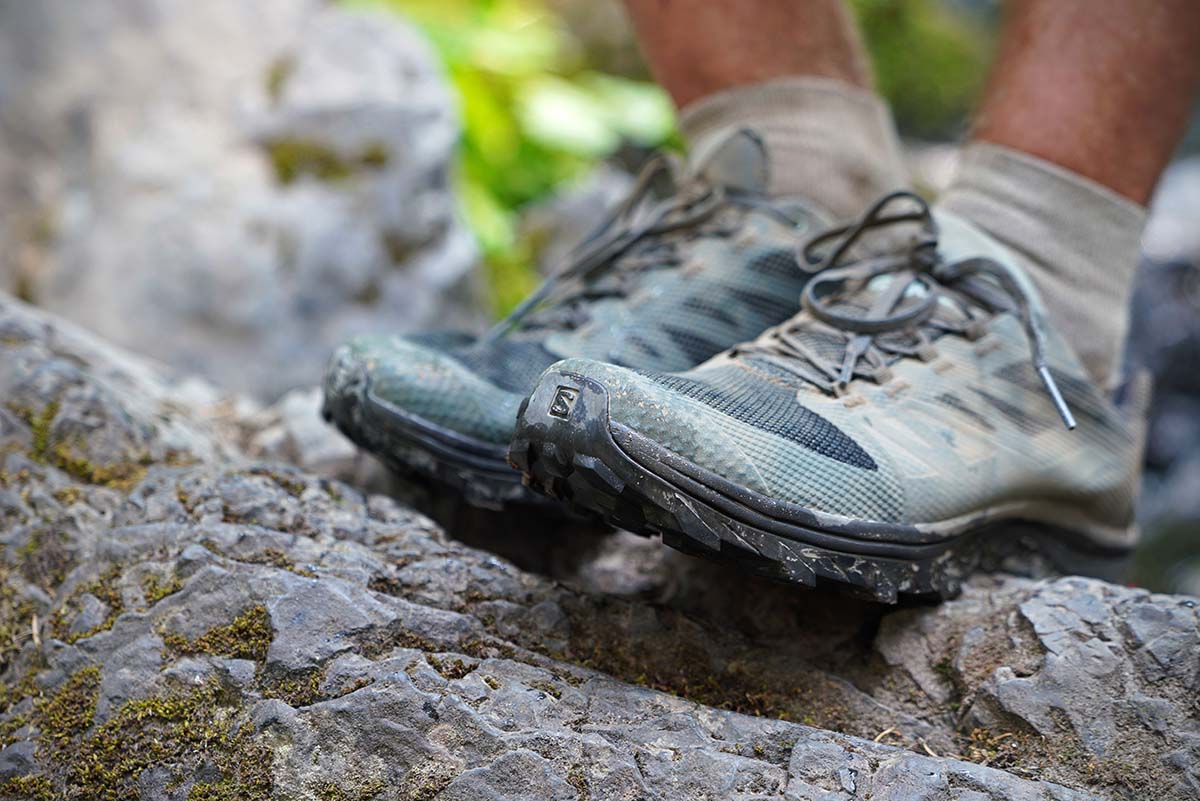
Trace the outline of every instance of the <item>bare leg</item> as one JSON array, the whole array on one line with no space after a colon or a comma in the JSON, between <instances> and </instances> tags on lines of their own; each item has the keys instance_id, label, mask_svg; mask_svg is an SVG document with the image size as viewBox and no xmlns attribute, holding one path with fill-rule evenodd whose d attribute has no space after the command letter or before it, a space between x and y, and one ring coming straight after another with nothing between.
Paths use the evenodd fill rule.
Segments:
<instances>
[{"instance_id":1,"label":"bare leg","mask_svg":"<svg viewBox=\"0 0 1200 801\"><path fill-rule=\"evenodd\" d=\"M966 149L958 178L941 199L941 207L975 222L1018 254L1041 294L1050 321L1075 348L1081 362L1099 384L1112 389L1122 378L1121 362L1131 284L1137 263L1146 202L1183 132L1200 80L1200 5L1193 0L1010 0L999 55L986 92L972 142Z\"/></svg>"},{"instance_id":2,"label":"bare leg","mask_svg":"<svg viewBox=\"0 0 1200 801\"><path fill-rule=\"evenodd\" d=\"M868 89L871 81L868 60L851 16L841 0L762 0L750 4L740 0L625 0L642 50L658 82L667 90L680 108L716 92L783 77L804 76L828 78Z\"/></svg>"},{"instance_id":3,"label":"bare leg","mask_svg":"<svg viewBox=\"0 0 1200 801\"><path fill-rule=\"evenodd\" d=\"M1085 176L1139 203L1145 203L1184 131L1200 82L1200 4L1193 0L1009 0L999 53L981 108L974 135L978 139L1029 153Z\"/></svg>"}]
</instances>

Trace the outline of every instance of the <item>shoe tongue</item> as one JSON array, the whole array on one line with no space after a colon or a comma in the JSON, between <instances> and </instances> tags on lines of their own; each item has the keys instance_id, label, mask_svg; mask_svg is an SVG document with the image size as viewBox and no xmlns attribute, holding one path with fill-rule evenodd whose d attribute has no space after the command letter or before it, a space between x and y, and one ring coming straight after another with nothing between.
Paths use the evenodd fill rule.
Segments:
<instances>
[{"instance_id":1,"label":"shoe tongue","mask_svg":"<svg viewBox=\"0 0 1200 801\"><path fill-rule=\"evenodd\" d=\"M689 173L703 178L714 185L749 193L766 194L768 171L768 160L766 148L761 137L749 129L728 129L702 139L693 146L689 161Z\"/></svg>"}]
</instances>

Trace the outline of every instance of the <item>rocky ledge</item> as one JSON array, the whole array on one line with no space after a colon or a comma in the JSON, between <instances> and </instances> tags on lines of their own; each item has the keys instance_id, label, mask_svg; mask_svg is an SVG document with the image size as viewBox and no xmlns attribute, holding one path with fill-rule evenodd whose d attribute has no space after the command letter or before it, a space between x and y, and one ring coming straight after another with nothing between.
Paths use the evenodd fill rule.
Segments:
<instances>
[{"instance_id":1,"label":"rocky ledge","mask_svg":"<svg viewBox=\"0 0 1200 801\"><path fill-rule=\"evenodd\" d=\"M1200 628L1196 601L1082 579L976 578L957 601L897 610L753 581L626 535L563 534L571 554L547 578L450 539L429 520L393 501L287 465L248 461L229 422L231 406L200 385L179 382L17 302L0 301L0 798L71 799L963 799L1197 798L1200 792Z\"/></svg>"}]
</instances>

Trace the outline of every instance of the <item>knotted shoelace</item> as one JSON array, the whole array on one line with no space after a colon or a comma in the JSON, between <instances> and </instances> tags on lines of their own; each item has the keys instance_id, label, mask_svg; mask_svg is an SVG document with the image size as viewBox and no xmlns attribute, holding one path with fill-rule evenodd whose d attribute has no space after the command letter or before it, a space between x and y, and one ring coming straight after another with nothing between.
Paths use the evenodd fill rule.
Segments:
<instances>
[{"instance_id":1,"label":"knotted shoelace","mask_svg":"<svg viewBox=\"0 0 1200 801\"><path fill-rule=\"evenodd\" d=\"M627 197L573 252L567 267L547 280L482 338L489 342L517 328L575 329L588 320L587 304L601 298L627 295L637 283L637 277L650 270L679 268L683 262L678 247L682 242L702 236L730 237L737 232L738 225L723 219L719 212L730 207L762 209L791 225L795 222L761 196L716 186L699 175L679 179L686 173L677 156L658 155L644 166ZM675 190L669 197L655 203L651 199L657 180L665 176Z\"/></svg>"},{"instance_id":2,"label":"knotted shoelace","mask_svg":"<svg viewBox=\"0 0 1200 801\"><path fill-rule=\"evenodd\" d=\"M755 355L833 395L844 395L853 379L864 378L881 383L890 378L890 365L903 358L931 359L934 339L946 334L976 339L982 336L985 319L1000 312L1013 312L1024 328L1034 367L1066 427L1073 430L1077 424L1046 364L1044 326L1023 286L1008 266L989 258L976 257L948 263L938 252L938 226L926 201L911 192L899 191L882 197L854 223L826 231L808 242L801 251L802 262L815 270L801 296L802 307L808 314L766 331L760 338L734 349L730 355ZM905 225L916 230L904 244L849 262L851 250L868 231ZM814 320L824 324L842 340L840 358L830 358L829 349L815 347L820 335L812 329ZM905 203L910 209L894 210ZM874 282L885 275L890 281Z\"/></svg>"}]
</instances>

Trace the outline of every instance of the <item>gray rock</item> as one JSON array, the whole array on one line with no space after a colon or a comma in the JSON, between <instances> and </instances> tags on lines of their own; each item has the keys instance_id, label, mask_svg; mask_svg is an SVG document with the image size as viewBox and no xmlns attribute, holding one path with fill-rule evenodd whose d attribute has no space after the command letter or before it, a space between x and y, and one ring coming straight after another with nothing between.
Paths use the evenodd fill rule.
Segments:
<instances>
[{"instance_id":1,"label":"gray rock","mask_svg":"<svg viewBox=\"0 0 1200 801\"><path fill-rule=\"evenodd\" d=\"M35 755L37 748L37 743L31 740L19 740L0 749L0 780L6 780L30 774L36 767Z\"/></svg>"},{"instance_id":2,"label":"gray rock","mask_svg":"<svg viewBox=\"0 0 1200 801\"><path fill-rule=\"evenodd\" d=\"M133 359L84 343L67 328L13 301L0 308L0 338L0 397L21 399L0 438L0 557L0 679L7 690L0 700L0 767L57 795L95 796L101 769L109 788L150 799L221 793L240 798L440 798L1045 799L1194 797L1200 741L1195 715L1200 627L1194 598L1158 595L1083 579L976 578L957 601L900 611L759 582L715 566L621 537L596 541L560 581L522 571L510 562L450 540L429 520L393 502L285 464L249 461L225 439L225 427L193 417L187 405L160 403L174 384ZM109 607L99 624L90 616L90 596ZM88 461L56 458L64 442ZM9 794L31 785L0 785Z\"/></svg>"},{"instance_id":3,"label":"gray rock","mask_svg":"<svg viewBox=\"0 0 1200 801\"><path fill-rule=\"evenodd\" d=\"M248 447L256 457L290 462L310 471L331 476L352 476L358 452L352 443L339 433L335 427L325 422L320 416L321 392L319 386L306 389L291 391L253 420L247 421L256 432Z\"/></svg>"},{"instance_id":4,"label":"gray rock","mask_svg":"<svg viewBox=\"0 0 1200 801\"><path fill-rule=\"evenodd\" d=\"M475 246L456 216L447 173L458 132L449 88L427 43L394 15L347 10L319 0L235 0L93 3L1 1L0 6L0 286L99 332L105 337L237 390L272 399L288 389L316 384L331 348L351 334L479 323L481 305L470 288Z\"/></svg>"},{"instance_id":5,"label":"gray rock","mask_svg":"<svg viewBox=\"0 0 1200 801\"><path fill-rule=\"evenodd\" d=\"M1146 255L1136 277L1131 310L1130 337L1127 361L1131 369L1149 371L1155 382L1147 439L1145 476L1138 520L1143 533L1142 553L1138 563L1138 582L1162 590L1200 594L1200 553L1196 533L1200 524L1200 496L1194 491L1200 478L1200 292L1200 235L1195 224L1195 198L1200 197L1200 159L1193 157L1174 163L1166 172L1153 201L1143 244Z\"/></svg>"}]
</instances>

